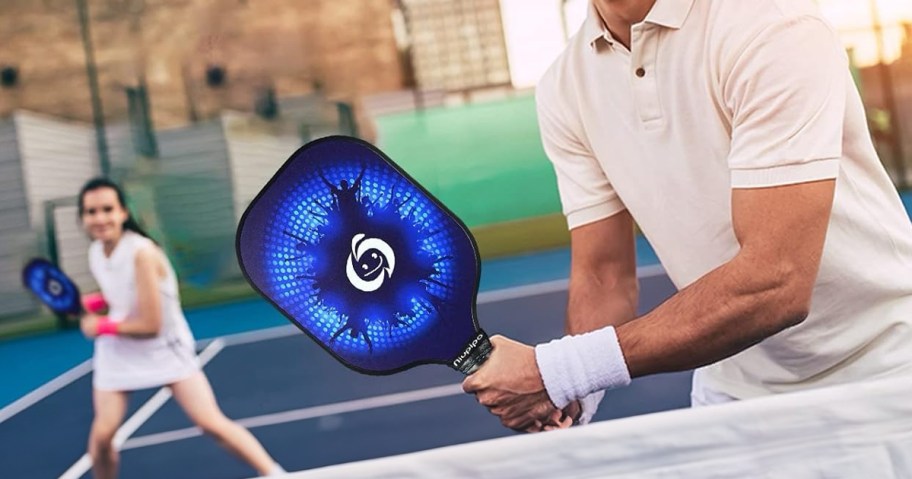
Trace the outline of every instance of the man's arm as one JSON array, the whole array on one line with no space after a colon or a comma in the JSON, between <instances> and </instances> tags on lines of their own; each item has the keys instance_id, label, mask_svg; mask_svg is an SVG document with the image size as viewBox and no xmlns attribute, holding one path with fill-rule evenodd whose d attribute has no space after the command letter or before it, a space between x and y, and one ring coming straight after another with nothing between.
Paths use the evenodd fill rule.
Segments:
<instances>
[{"instance_id":1,"label":"man's arm","mask_svg":"<svg viewBox=\"0 0 912 479\"><path fill-rule=\"evenodd\" d=\"M569 298L566 325L566 334L579 334L596 330L609 325L618 326L635 319L638 301L638 284L636 274L635 247L633 227L633 221L628 211L624 210L608 218L571 230L571 266L569 286Z\"/></svg>"},{"instance_id":2,"label":"man's arm","mask_svg":"<svg viewBox=\"0 0 912 479\"><path fill-rule=\"evenodd\" d=\"M571 266L568 303L565 332L571 335L586 333L608 326L618 326L635 319L638 303L638 280L636 274L636 255L632 217L626 209L612 216L571 230ZM581 423L589 423L605 393L600 391L570 403L563 411L565 416Z\"/></svg>"},{"instance_id":3,"label":"man's arm","mask_svg":"<svg viewBox=\"0 0 912 479\"><path fill-rule=\"evenodd\" d=\"M733 229L740 244L740 252L727 263L710 272L647 315L614 328L610 326L537 346L530 365L528 350L514 345L509 352L515 360L495 352L486 364L463 384L467 391L482 393L489 389L512 391L514 397L497 398L506 405L521 397L540 399L543 383L548 382L547 398L560 408L594 391L626 385L633 376L694 368L731 356L782 330L801 322L807 315L823 249L842 149L847 76L845 54L833 30L815 15L789 13L737 42L737 58L721 72L725 110L731 112L732 142L727 161L731 173ZM614 188L599 188L585 179L598 173L589 161L577 172L565 166L558 185L586 200L574 203L567 213L585 216L591 198L608 199ZM543 408L505 406L496 413L505 422L534 420ZM550 121L542 136L568 122ZM542 108L539 115L547 120L550 109Z\"/></svg>"},{"instance_id":4,"label":"man's arm","mask_svg":"<svg viewBox=\"0 0 912 479\"><path fill-rule=\"evenodd\" d=\"M656 373L684 370L706 365L735 354L780 331L801 322L807 315L821 257L834 193L835 180L813 182L779 187L733 190L733 223L741 249L732 260L707 274L648 314L614 328L607 326L592 333L569 337L535 348L494 336L495 352L502 344L504 351L493 354L482 368L463 382L464 389L483 398L492 390L511 393L491 395L490 400L479 399L508 426L524 426L542 418L553 405L562 407L595 391L624 385L633 377ZM547 348L548 363L542 364L542 348ZM546 376L551 380L545 393Z\"/></svg>"},{"instance_id":5,"label":"man's arm","mask_svg":"<svg viewBox=\"0 0 912 479\"><path fill-rule=\"evenodd\" d=\"M776 187L732 190L732 212L734 231L742 248L732 260L704 276L648 314L617 328L618 339L632 377L694 368L712 363L735 354L778 332L802 322L808 314L812 292L818 271L833 200L835 180L815 182Z\"/></svg>"},{"instance_id":6,"label":"man's arm","mask_svg":"<svg viewBox=\"0 0 912 479\"><path fill-rule=\"evenodd\" d=\"M729 262L711 271L647 315L618 328L617 334L631 377L659 372L682 370L709 364L734 354L804 320L808 313L830 216L842 150L848 76L845 53L834 31L816 15L791 12L772 22L759 22L756 34L738 36L730 46L741 45L735 60L719 71L724 105L731 114L731 146L727 160L731 176L732 228L741 248Z\"/></svg>"},{"instance_id":7,"label":"man's arm","mask_svg":"<svg viewBox=\"0 0 912 479\"><path fill-rule=\"evenodd\" d=\"M627 210L623 210L610 217L571 229L571 267L566 330L568 334L581 334L611 325L618 326L635 318L638 298L633 221ZM533 372L522 389L487 389L477 395L479 401L502 419L504 425L513 429L529 432L566 426L570 423L554 418L554 406L549 399L539 374L533 348L494 335L491 339L496 352L480 370L466 380L467 390L484 389L484 378L489 376L515 375L520 370ZM602 396L602 392L595 392L587 397L567 404L562 413L572 420L588 421L594 413ZM500 359L510 363L503 370L499 366ZM524 394L512 400L514 392ZM512 363L515 358L522 366Z\"/></svg>"}]
</instances>

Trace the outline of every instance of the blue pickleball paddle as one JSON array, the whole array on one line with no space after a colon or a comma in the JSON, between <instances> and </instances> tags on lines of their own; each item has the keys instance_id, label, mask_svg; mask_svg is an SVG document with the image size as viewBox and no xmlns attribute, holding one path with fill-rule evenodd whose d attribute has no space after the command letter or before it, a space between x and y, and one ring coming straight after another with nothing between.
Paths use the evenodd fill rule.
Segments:
<instances>
[{"instance_id":1,"label":"blue pickleball paddle","mask_svg":"<svg viewBox=\"0 0 912 479\"><path fill-rule=\"evenodd\" d=\"M75 283L60 269L48 260L40 258L34 258L27 263L22 272L23 285L36 296L39 300L57 314L69 314L78 315L83 311L79 289Z\"/></svg>"},{"instance_id":2,"label":"blue pickleball paddle","mask_svg":"<svg viewBox=\"0 0 912 479\"><path fill-rule=\"evenodd\" d=\"M492 348L487 336L479 327L475 310L480 268L477 246L466 225L377 148L359 139L334 135L308 143L290 157L247 208L237 229L236 247L241 268L251 285L299 328L346 366L366 374L390 374L421 364L440 363L469 374L486 359Z\"/></svg>"}]
</instances>

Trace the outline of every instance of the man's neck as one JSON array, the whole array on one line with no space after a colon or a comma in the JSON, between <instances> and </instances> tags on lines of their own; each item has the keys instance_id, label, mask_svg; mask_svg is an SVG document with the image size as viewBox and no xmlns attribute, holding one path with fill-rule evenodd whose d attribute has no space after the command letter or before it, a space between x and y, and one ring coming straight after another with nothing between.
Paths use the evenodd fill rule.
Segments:
<instances>
[{"instance_id":1,"label":"man's neck","mask_svg":"<svg viewBox=\"0 0 912 479\"><path fill-rule=\"evenodd\" d=\"M625 47L630 48L630 35L631 26L643 21L657 0L592 0L592 1L602 20L614 38L622 43Z\"/></svg>"}]
</instances>

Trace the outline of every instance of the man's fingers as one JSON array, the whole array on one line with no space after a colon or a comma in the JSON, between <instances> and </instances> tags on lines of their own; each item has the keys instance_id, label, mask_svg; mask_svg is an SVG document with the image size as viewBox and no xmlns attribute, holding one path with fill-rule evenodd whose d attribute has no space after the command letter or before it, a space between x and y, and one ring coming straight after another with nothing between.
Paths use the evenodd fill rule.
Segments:
<instances>
[{"instance_id":1,"label":"man's fingers","mask_svg":"<svg viewBox=\"0 0 912 479\"><path fill-rule=\"evenodd\" d=\"M541 432L545 430L550 426L544 424L540 421L535 421L531 426L520 432L530 433L534 433Z\"/></svg>"},{"instance_id":2,"label":"man's fingers","mask_svg":"<svg viewBox=\"0 0 912 479\"><path fill-rule=\"evenodd\" d=\"M564 417L564 413L560 410L554 409L548 416L547 424L559 425L563 417Z\"/></svg>"},{"instance_id":3,"label":"man's fingers","mask_svg":"<svg viewBox=\"0 0 912 479\"><path fill-rule=\"evenodd\" d=\"M566 406L563 411L565 416L571 418L572 422L578 420L581 415L582 411L580 402L577 400L572 402Z\"/></svg>"},{"instance_id":4,"label":"man's fingers","mask_svg":"<svg viewBox=\"0 0 912 479\"><path fill-rule=\"evenodd\" d=\"M524 430L530 427L530 425L537 423L540 430L543 424L552 423L559 424L559 419L552 422L551 418L555 412L560 413L552 408L547 404L538 403L529 408L513 407L506 407L503 415L500 415L502 424L509 428L516 430Z\"/></svg>"},{"instance_id":5,"label":"man's fingers","mask_svg":"<svg viewBox=\"0 0 912 479\"><path fill-rule=\"evenodd\" d=\"M518 432L523 432L527 429L534 428L542 428L541 422L533 418L526 416L522 416L524 417L508 418L501 417L501 422L503 426Z\"/></svg>"},{"instance_id":6,"label":"man's fingers","mask_svg":"<svg viewBox=\"0 0 912 479\"><path fill-rule=\"evenodd\" d=\"M560 415L560 411L555 409L549 402L540 402L535 404L534 404L530 412L534 417L546 419L552 417L556 413Z\"/></svg>"},{"instance_id":7,"label":"man's fingers","mask_svg":"<svg viewBox=\"0 0 912 479\"><path fill-rule=\"evenodd\" d=\"M494 335L489 338L493 348L495 349L499 346L507 345L513 341L501 335Z\"/></svg>"},{"instance_id":8,"label":"man's fingers","mask_svg":"<svg viewBox=\"0 0 912 479\"><path fill-rule=\"evenodd\" d=\"M463 391L467 393L473 393L480 390L484 389L483 384L483 377L479 371L473 374L472 374L465 379L462 384Z\"/></svg>"},{"instance_id":9,"label":"man's fingers","mask_svg":"<svg viewBox=\"0 0 912 479\"><path fill-rule=\"evenodd\" d=\"M485 406L490 408L499 405L502 395L495 390L482 390L476 393L476 397L479 403Z\"/></svg>"},{"instance_id":10,"label":"man's fingers","mask_svg":"<svg viewBox=\"0 0 912 479\"><path fill-rule=\"evenodd\" d=\"M555 421L555 416L552 416L550 421L543 424L542 431L550 431L562 429L567 429L573 425L573 419L567 416L561 415L564 417L557 417Z\"/></svg>"}]
</instances>

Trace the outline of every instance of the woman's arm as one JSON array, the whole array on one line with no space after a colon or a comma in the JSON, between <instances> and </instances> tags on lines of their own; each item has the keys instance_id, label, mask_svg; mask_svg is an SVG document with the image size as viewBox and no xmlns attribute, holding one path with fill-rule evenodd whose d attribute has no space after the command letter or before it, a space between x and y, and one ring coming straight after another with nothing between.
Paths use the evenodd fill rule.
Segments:
<instances>
[{"instance_id":1,"label":"woman's arm","mask_svg":"<svg viewBox=\"0 0 912 479\"><path fill-rule=\"evenodd\" d=\"M137 251L135 258L135 269L138 304L137 315L129 318L117 324L117 334L131 337L142 338L154 337L160 332L162 321L162 307L160 297L160 281L164 274L161 254L156 247L146 247Z\"/></svg>"}]
</instances>

